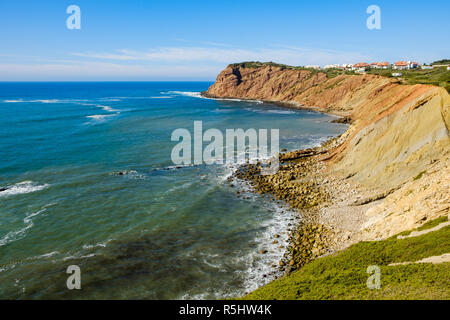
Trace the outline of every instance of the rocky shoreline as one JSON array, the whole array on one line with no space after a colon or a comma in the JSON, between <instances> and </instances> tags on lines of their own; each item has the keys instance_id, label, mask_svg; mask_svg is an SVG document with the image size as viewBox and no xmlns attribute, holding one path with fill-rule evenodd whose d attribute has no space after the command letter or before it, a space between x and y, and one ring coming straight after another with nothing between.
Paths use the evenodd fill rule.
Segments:
<instances>
[{"instance_id":1,"label":"rocky shoreline","mask_svg":"<svg viewBox=\"0 0 450 320\"><path fill-rule=\"evenodd\" d=\"M333 201L331 194L318 178L323 172L319 156L324 154L337 143L338 138L332 138L319 147L283 153L279 155L280 167L278 172L273 175L260 175L261 170L264 164L262 162L242 164L229 180L230 182L234 178L247 181L255 193L272 196L274 201L285 204L296 211L298 215L297 223L286 230L280 230L280 234L286 231L289 235L287 248L279 247L285 251L282 259L271 267L285 274L298 270L303 266L319 257L333 252L344 245L336 232L336 226L328 226L322 223L318 214L318 209ZM279 234L274 234L274 244ZM259 254L266 254L263 249Z\"/></svg>"},{"instance_id":2,"label":"rocky shoreline","mask_svg":"<svg viewBox=\"0 0 450 320\"><path fill-rule=\"evenodd\" d=\"M444 88L428 85L402 85L395 79L372 75L341 75L331 78L325 73L279 67L262 63L253 66L242 64L229 65L218 75L216 81L203 95L208 98L254 100L276 103L289 108L306 109L340 117L333 121L349 124L349 128L344 134L325 143L321 147L280 154L280 170L272 176L259 175L262 163L243 165L235 174L236 178L248 181L256 192L269 195L276 201L283 202L298 211L300 223L294 227L290 226L290 244L277 267L287 273L299 269L318 257L342 250L357 242L383 240L405 231L421 227L429 221L448 215L450 211L450 106L450 96Z\"/></svg>"}]
</instances>

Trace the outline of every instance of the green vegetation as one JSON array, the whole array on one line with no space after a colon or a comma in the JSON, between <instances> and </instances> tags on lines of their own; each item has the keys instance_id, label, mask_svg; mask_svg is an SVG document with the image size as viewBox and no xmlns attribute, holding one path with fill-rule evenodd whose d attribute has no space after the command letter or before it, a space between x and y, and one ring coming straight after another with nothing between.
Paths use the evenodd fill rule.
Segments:
<instances>
[{"instance_id":1,"label":"green vegetation","mask_svg":"<svg viewBox=\"0 0 450 320\"><path fill-rule=\"evenodd\" d=\"M230 67L253 68L260 68L265 66L269 66L281 68L281 70L304 70L309 71L313 74L322 73L326 74L328 79L330 79L343 74L349 74L353 75L356 74L352 71L347 71L339 69L329 69L319 70L311 68L307 68L298 66L291 66L283 64L273 63L275 62L270 62L248 61L250 62L245 62L230 64Z\"/></svg>"},{"instance_id":2,"label":"green vegetation","mask_svg":"<svg viewBox=\"0 0 450 320\"><path fill-rule=\"evenodd\" d=\"M298 271L290 275L276 280L244 297L243 299L450 299L450 263L432 264L428 263L388 266L392 263L417 261L427 257L440 255L450 252L450 225L439 230L417 237L399 239L395 236L382 241L360 242L339 253L318 259L308 264ZM368 289L366 284L369 276L367 268L372 265L380 266L381 272L381 289ZM445 218L440 218L429 222L423 226L428 228L442 222Z\"/></svg>"},{"instance_id":3,"label":"green vegetation","mask_svg":"<svg viewBox=\"0 0 450 320\"><path fill-rule=\"evenodd\" d=\"M443 60L439 60L432 63L431 65L445 65L443 64L447 65L450 64L450 59L441 59Z\"/></svg>"},{"instance_id":4,"label":"green vegetation","mask_svg":"<svg viewBox=\"0 0 450 320\"><path fill-rule=\"evenodd\" d=\"M419 173L413 180L415 181L421 179L424 173L425 175L426 171L423 171Z\"/></svg>"},{"instance_id":5,"label":"green vegetation","mask_svg":"<svg viewBox=\"0 0 450 320\"><path fill-rule=\"evenodd\" d=\"M447 70L446 67L438 67L440 68L426 69L399 70L385 69L373 69L367 72L370 74L375 74L387 77L392 77L392 72L399 72L403 75L399 78L402 83L411 85L418 84L426 84L439 86L445 88L450 93L450 71Z\"/></svg>"},{"instance_id":6,"label":"green vegetation","mask_svg":"<svg viewBox=\"0 0 450 320\"><path fill-rule=\"evenodd\" d=\"M413 231L421 231L425 230L430 229L442 223L444 223L448 221L448 216L444 216L433 220L426 223L420 227L419 227L414 230L406 231L399 234L405 236L410 234Z\"/></svg>"},{"instance_id":7,"label":"green vegetation","mask_svg":"<svg viewBox=\"0 0 450 320\"><path fill-rule=\"evenodd\" d=\"M400 70L386 69L372 69L366 73L388 77L392 77L392 73L398 72L402 73L402 77L398 78L403 84L408 84L412 85L417 84L426 84L438 86L445 88L450 93L450 72L444 66L439 68L427 69ZM345 74L350 75L358 74L352 71L331 68L321 70L296 66L292 66L270 62L248 61L250 62L245 62L230 64L231 67L252 68L258 68L266 66L278 67L282 70L305 70L310 71L312 75L319 73L325 73L329 79ZM450 63L450 60L447 59L434 62L432 64L445 64Z\"/></svg>"},{"instance_id":8,"label":"green vegetation","mask_svg":"<svg viewBox=\"0 0 450 320\"><path fill-rule=\"evenodd\" d=\"M448 216L444 216L433 220L426 223L420 227L417 228L417 231L422 231L428 229L430 229L442 223L444 223L448 221Z\"/></svg>"}]
</instances>

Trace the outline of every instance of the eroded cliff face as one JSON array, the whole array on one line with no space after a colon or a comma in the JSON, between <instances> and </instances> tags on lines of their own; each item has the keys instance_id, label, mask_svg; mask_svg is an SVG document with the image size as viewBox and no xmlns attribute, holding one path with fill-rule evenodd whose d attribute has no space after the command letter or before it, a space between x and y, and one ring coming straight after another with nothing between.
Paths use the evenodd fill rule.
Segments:
<instances>
[{"instance_id":1,"label":"eroded cliff face","mask_svg":"<svg viewBox=\"0 0 450 320\"><path fill-rule=\"evenodd\" d=\"M430 220L450 213L450 139L449 135L450 121L450 96L445 89L427 85L400 85L398 80L372 75L343 75L329 79L324 73L265 66L257 68L228 67L219 74L216 81L204 95L212 97L291 102L296 106L348 117L352 120L350 128L338 140L336 145L320 158L326 165L327 176L335 178L336 190L341 186L349 186L339 190L341 199L329 207L320 208L320 215L325 224L338 228L345 234L351 234L347 244L361 240L371 240L389 237L403 231L417 227ZM358 194L359 185L365 190Z\"/></svg>"},{"instance_id":2,"label":"eroded cliff face","mask_svg":"<svg viewBox=\"0 0 450 320\"><path fill-rule=\"evenodd\" d=\"M449 151L450 97L445 89L433 86L423 85L408 86L399 84L398 80L372 75L343 75L330 79L324 73L305 70L282 69L278 67L266 66L258 68L246 68L229 66L219 74L216 81L205 94L211 97L248 99L287 102L294 102L299 106L352 118L352 124L341 140L343 142L329 154L325 156L332 170L336 170L369 187L388 189L396 188L425 169L430 163Z\"/></svg>"}]
</instances>

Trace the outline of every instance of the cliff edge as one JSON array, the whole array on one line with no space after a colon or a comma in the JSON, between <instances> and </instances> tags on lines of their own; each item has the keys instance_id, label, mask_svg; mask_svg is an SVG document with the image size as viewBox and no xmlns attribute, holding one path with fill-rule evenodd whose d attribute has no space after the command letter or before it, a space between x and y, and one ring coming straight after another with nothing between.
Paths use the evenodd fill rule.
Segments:
<instances>
[{"instance_id":1,"label":"cliff edge","mask_svg":"<svg viewBox=\"0 0 450 320\"><path fill-rule=\"evenodd\" d=\"M450 96L444 88L428 85L403 85L396 79L372 75L354 75L344 74L329 78L326 73L297 68L287 68L270 65L254 67L244 67L238 64L229 66L219 74L214 84L203 94L208 97L219 98L233 98L291 103L296 107L310 109L346 117L351 120L351 125L346 133L340 137L336 146L320 157L330 174L340 176L343 182L351 182L362 186L374 194L373 199L363 199L365 220L358 230L360 239L386 238L396 233L419 226L427 220L448 214L450 201L448 193L450 180L449 160L450 142L449 130L450 124Z\"/></svg>"}]
</instances>

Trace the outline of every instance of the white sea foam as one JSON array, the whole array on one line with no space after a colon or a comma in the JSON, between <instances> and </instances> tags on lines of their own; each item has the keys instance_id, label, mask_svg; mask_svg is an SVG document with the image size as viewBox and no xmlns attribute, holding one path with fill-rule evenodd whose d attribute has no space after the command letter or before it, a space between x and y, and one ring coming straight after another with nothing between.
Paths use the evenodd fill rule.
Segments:
<instances>
[{"instance_id":1,"label":"white sea foam","mask_svg":"<svg viewBox=\"0 0 450 320\"><path fill-rule=\"evenodd\" d=\"M26 236L27 230L31 229L34 225L33 219L32 218L39 215L44 212L45 212L48 207L53 205L56 203L52 203L42 207L41 209L26 216L23 220L23 221L25 225L24 227L17 230L11 231L4 236L4 237L0 239L0 247L12 242L16 241Z\"/></svg>"},{"instance_id":2,"label":"white sea foam","mask_svg":"<svg viewBox=\"0 0 450 320\"><path fill-rule=\"evenodd\" d=\"M48 187L50 185L46 184L40 185L32 181L23 181L11 186L6 187L6 190L0 192L0 197L12 196L13 195L24 194L39 191L44 189Z\"/></svg>"},{"instance_id":3,"label":"white sea foam","mask_svg":"<svg viewBox=\"0 0 450 320\"><path fill-rule=\"evenodd\" d=\"M85 259L90 258L95 256L95 255L93 252L92 254L84 255L75 255L77 254L70 256L68 256L62 259L64 261L76 259Z\"/></svg>"},{"instance_id":4,"label":"white sea foam","mask_svg":"<svg viewBox=\"0 0 450 320\"><path fill-rule=\"evenodd\" d=\"M17 99L19 100L3 100L4 103L18 103L25 102L21 99Z\"/></svg>"},{"instance_id":5,"label":"white sea foam","mask_svg":"<svg viewBox=\"0 0 450 320\"><path fill-rule=\"evenodd\" d=\"M180 185L175 186L169 189L162 194L167 195L179 190L183 190L187 189L193 185L193 184L198 183L195 181L191 181L193 182L187 182Z\"/></svg>"},{"instance_id":6,"label":"white sea foam","mask_svg":"<svg viewBox=\"0 0 450 320\"><path fill-rule=\"evenodd\" d=\"M89 101L85 99L41 99L25 100L21 98L19 99L13 99L3 100L4 103L43 103L47 104L60 103L76 103L84 101Z\"/></svg>"},{"instance_id":7,"label":"white sea foam","mask_svg":"<svg viewBox=\"0 0 450 320\"><path fill-rule=\"evenodd\" d=\"M45 103L59 103L63 101L56 99L43 99L41 100L31 100L27 102Z\"/></svg>"},{"instance_id":8,"label":"white sea foam","mask_svg":"<svg viewBox=\"0 0 450 320\"><path fill-rule=\"evenodd\" d=\"M247 262L250 267L244 272L245 286L247 291L252 291L268 283L272 278L268 275L277 276L283 275L282 273L271 266L276 265L283 257L285 250L279 248L280 244L285 249L288 245L288 240L289 234L287 231L289 227L289 223L293 224L296 220L295 217L299 215L291 210L272 204L274 213L272 218L259 225L265 229L257 238L258 248L254 251L249 253L247 257L241 257L242 262ZM275 233L280 237L276 239L278 243L273 243ZM263 249L268 251L263 255L258 252Z\"/></svg>"},{"instance_id":9,"label":"white sea foam","mask_svg":"<svg viewBox=\"0 0 450 320\"><path fill-rule=\"evenodd\" d=\"M171 94L187 96L191 97L200 98L206 98L201 95L201 92L182 91L168 91L167 94Z\"/></svg>"},{"instance_id":10,"label":"white sea foam","mask_svg":"<svg viewBox=\"0 0 450 320\"><path fill-rule=\"evenodd\" d=\"M102 105L95 105L98 107L104 110L104 111L111 112L116 112L119 111L108 106Z\"/></svg>"},{"instance_id":11,"label":"white sea foam","mask_svg":"<svg viewBox=\"0 0 450 320\"><path fill-rule=\"evenodd\" d=\"M219 113L229 113L234 111L233 109L229 108L224 109L216 108L215 111Z\"/></svg>"},{"instance_id":12,"label":"white sea foam","mask_svg":"<svg viewBox=\"0 0 450 320\"><path fill-rule=\"evenodd\" d=\"M105 111L110 112L118 112L119 110L111 108L112 107L100 104L90 103L80 102L76 104L87 106L92 106L100 108Z\"/></svg>"},{"instance_id":13,"label":"white sea foam","mask_svg":"<svg viewBox=\"0 0 450 320\"><path fill-rule=\"evenodd\" d=\"M31 222L24 227L18 230L12 231L11 231L4 236L4 237L0 239L0 247L5 245L9 243L20 239L24 237L26 233L27 230L33 227L33 223Z\"/></svg>"},{"instance_id":14,"label":"white sea foam","mask_svg":"<svg viewBox=\"0 0 450 320\"><path fill-rule=\"evenodd\" d=\"M106 119L107 118L112 117L120 113L114 113L116 114L102 115L94 115L86 116L86 118L88 118L98 121L102 121Z\"/></svg>"},{"instance_id":15,"label":"white sea foam","mask_svg":"<svg viewBox=\"0 0 450 320\"><path fill-rule=\"evenodd\" d=\"M16 263L12 263L8 265L4 265L0 267L0 272L2 272L10 270L15 268L16 267Z\"/></svg>"},{"instance_id":16,"label":"white sea foam","mask_svg":"<svg viewBox=\"0 0 450 320\"><path fill-rule=\"evenodd\" d=\"M297 113L295 111L283 110L270 110L266 111L266 113L281 114L293 114Z\"/></svg>"},{"instance_id":17,"label":"white sea foam","mask_svg":"<svg viewBox=\"0 0 450 320\"><path fill-rule=\"evenodd\" d=\"M219 178L219 181L226 181L229 177L233 177L233 182L234 188L238 189L242 198L246 198L246 201L254 201L265 207L274 213L270 219L264 220L259 226L264 230L257 235L255 240L257 247L244 256L234 258L234 263L247 265L246 270L238 272L244 279L244 284L245 292L241 292L241 294L255 290L271 281L273 276L279 276L283 274L271 265L276 265L283 257L285 250L278 247L281 246L285 249L288 245L289 230L289 224L293 224L299 216L297 212L291 209L286 205L281 205L274 202L268 201L255 192L248 182L235 178L233 175L241 164L224 165L227 169L225 175ZM226 294L221 297L231 297L236 296L236 292L230 294ZM277 243L273 243L275 233L278 234ZM260 250L267 250L266 254L260 254ZM258 159L251 159L255 161Z\"/></svg>"},{"instance_id":18,"label":"white sea foam","mask_svg":"<svg viewBox=\"0 0 450 320\"><path fill-rule=\"evenodd\" d=\"M112 241L112 239L109 239L103 242L100 242L96 244L90 245L83 245L83 249L92 249L98 247L103 247L103 248L107 246L108 243Z\"/></svg>"},{"instance_id":19,"label":"white sea foam","mask_svg":"<svg viewBox=\"0 0 450 320\"><path fill-rule=\"evenodd\" d=\"M291 110L280 110L272 109L268 110L251 108L244 108L244 110L249 111L256 113L265 114L277 114L286 115L291 114L295 114L298 112Z\"/></svg>"},{"instance_id":20,"label":"white sea foam","mask_svg":"<svg viewBox=\"0 0 450 320\"><path fill-rule=\"evenodd\" d=\"M32 257L27 258L26 260L36 260L49 258L59 254L59 251L54 251L49 253L48 253Z\"/></svg>"},{"instance_id":21,"label":"white sea foam","mask_svg":"<svg viewBox=\"0 0 450 320\"><path fill-rule=\"evenodd\" d=\"M158 167L150 170L150 172L164 170L173 170L185 168L190 167L199 166L196 164L182 164L178 165L172 165L165 167Z\"/></svg>"},{"instance_id":22,"label":"white sea foam","mask_svg":"<svg viewBox=\"0 0 450 320\"><path fill-rule=\"evenodd\" d=\"M29 100L18 99L16 100L3 100L3 102L8 103L58 103L62 101L63 100L53 99L47 99Z\"/></svg>"},{"instance_id":23,"label":"white sea foam","mask_svg":"<svg viewBox=\"0 0 450 320\"><path fill-rule=\"evenodd\" d=\"M121 99L116 97L112 98L101 98L100 100L104 101L115 102L121 101Z\"/></svg>"}]
</instances>

